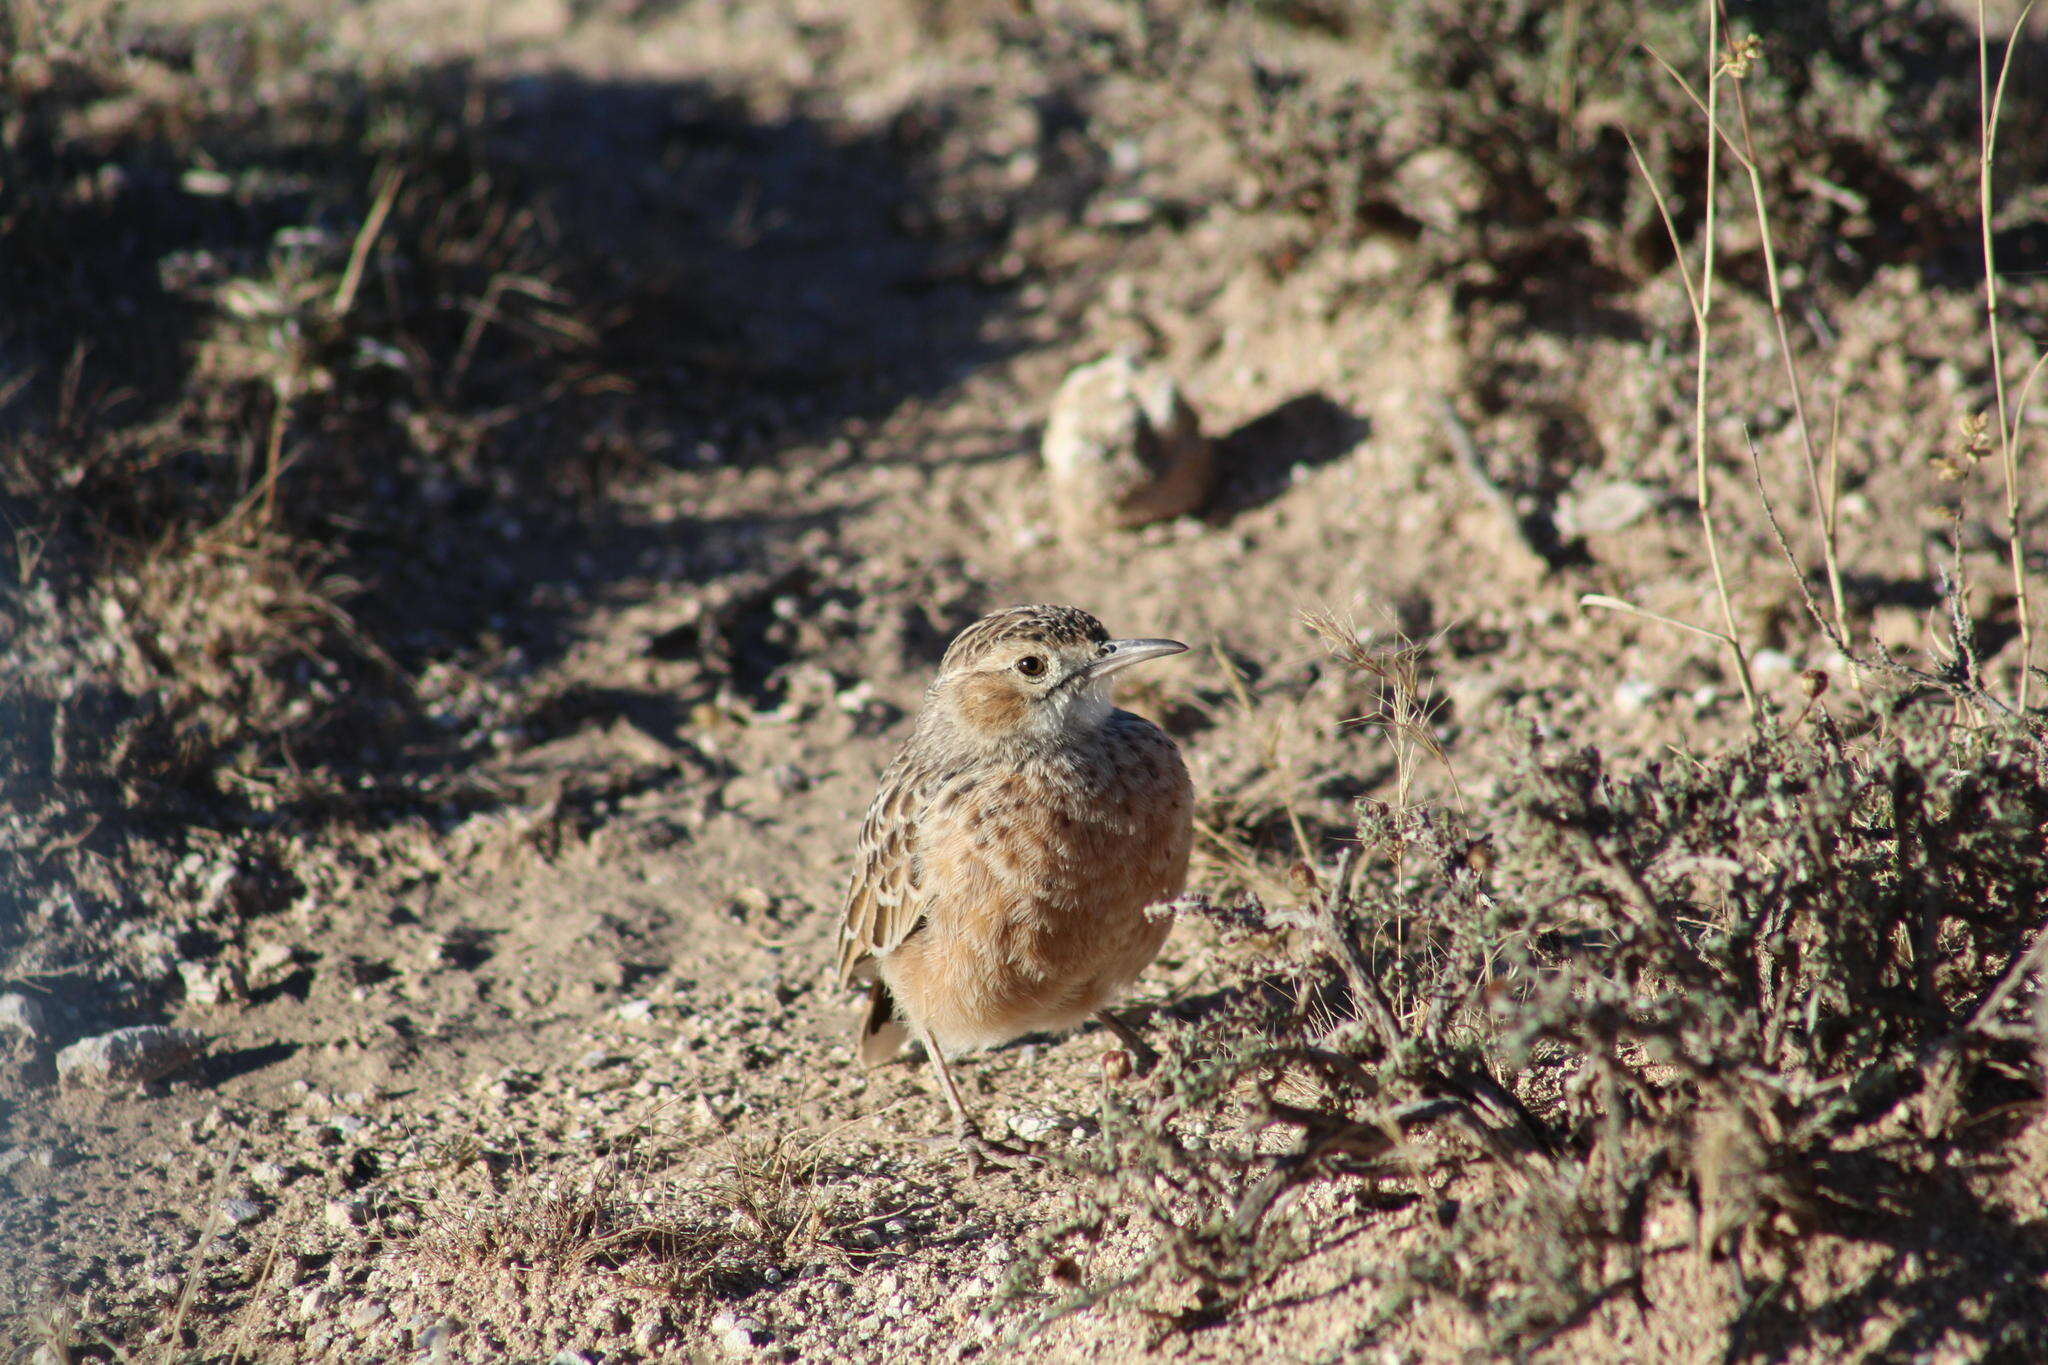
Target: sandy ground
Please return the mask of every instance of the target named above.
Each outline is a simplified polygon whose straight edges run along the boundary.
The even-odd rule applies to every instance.
[[[508,162],[552,185],[553,239],[661,285],[623,335],[635,384],[609,399],[617,461],[579,496],[546,483],[450,497],[434,528],[346,558],[350,617],[408,680],[411,716],[326,764],[354,794],[299,801],[274,763],[233,791],[98,820],[88,796],[48,820],[101,860],[28,896],[2,984],[40,1006],[0,1085],[0,1290],[19,1349],[125,1359],[1144,1359],[1442,1359],[1484,1343],[1449,1305],[1424,1305],[1360,1337],[1381,1302],[1371,1268],[1424,1246],[1444,1191],[1335,1184],[1312,1195],[1344,1237],[1310,1248],[1246,1310],[1199,1329],[1107,1304],[1037,1325],[1061,1268],[1030,1251],[1086,1182],[1068,1166],[977,1175],[931,1139],[944,1123],[922,1065],[858,1071],[829,961],[857,823],[947,638],[987,608],[1032,600],[1081,604],[1121,634],[1177,636],[1195,648],[1133,679],[1123,698],[1180,740],[1203,804],[1194,889],[1220,899],[1285,887],[1297,821],[1320,859],[1334,858],[1360,796],[1387,797],[1395,772],[1365,684],[1331,664],[1297,617],[1326,606],[1372,632],[1431,637],[1440,739],[1467,802],[1497,801],[1511,751],[1598,744],[1619,766],[1726,748],[1748,729],[1741,694],[1712,643],[1578,603],[1601,592],[1692,623],[1718,620],[1691,493],[1692,329],[1670,269],[1521,288],[1545,258],[1530,234],[1475,259],[1467,228],[1344,232],[1253,193],[1240,155],[1195,105],[1015,33],[1002,6],[297,3],[306,62],[388,73],[461,67]],[[1952,555],[1932,461],[1987,392],[1981,301],[1966,274],[1903,258],[1802,293],[1808,411],[1841,426],[1840,540],[1858,629],[1916,659],[1934,658],[1933,567]],[[1762,292],[1740,280],[1723,297],[1712,420],[1731,585],[1761,693],[1788,718],[1803,713],[1809,669],[1832,677],[1828,706],[1853,726],[1865,715],[1841,659],[1813,628],[1755,501],[1745,431],[1802,556],[1816,527]],[[1224,484],[1203,515],[1076,543],[1057,536],[1036,442],[1062,375],[1121,346],[1165,364],[1222,444]],[[1002,1128],[1075,1159],[1103,1140],[1105,1039],[1094,1029],[1006,1048],[961,1069],[970,1102]],[[1182,925],[1134,999],[1171,1050],[1195,1036],[1202,998],[1237,991],[1303,949]],[[1675,1259],[1657,1271],[1656,1311],[1607,1313],[1545,1358],[1721,1358],[1726,1322],[1699,1333],[1713,1299]],[[202,1031],[205,1060],[140,1088],[57,1087],[51,1057],[74,1038],[141,1021]],[[2019,662],[1990,471],[1968,484],[1961,557],[1993,687],[2011,689]],[[1569,554],[1540,558],[1454,455],[1455,425],[1516,504],[1583,528]],[[1263,29],[1277,56],[1317,71],[1369,45]],[[62,640],[103,639],[117,671],[153,622],[106,611]],[[1893,1329],[1876,1320],[1789,1351],[1886,1358]],[[2048,279],[2014,276],[2009,315],[2038,338]],[[1145,1257],[1137,1232],[1093,1249],[1090,1277]],[[235,6],[177,4],[152,17],[170,30],[238,14]],[[588,452],[592,432],[550,429],[543,408],[521,439]],[[1808,1276],[1857,1284],[1859,1251],[1837,1247]],[[577,1221],[594,1200],[614,1211],[602,1237]],[[1936,1332],[1923,1359],[1964,1357]],[[1421,795],[1451,799],[1434,765]]]

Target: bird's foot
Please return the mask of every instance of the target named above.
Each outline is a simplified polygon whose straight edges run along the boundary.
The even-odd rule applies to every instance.
[[[1029,1145],[1015,1145],[988,1138],[972,1125],[957,1128],[951,1139],[953,1145],[967,1154],[973,1173],[982,1174],[992,1169],[1024,1169],[1045,1164],[1045,1157]]]
[[[1111,1011],[1098,1011],[1097,1019],[1114,1034],[1122,1046],[1123,1060],[1115,1060],[1120,1054],[1115,1048],[1104,1054],[1104,1070],[1114,1079],[1121,1079],[1123,1075],[1134,1074],[1141,1078],[1151,1075],[1162,1061],[1159,1052],[1150,1046],[1130,1024]]]

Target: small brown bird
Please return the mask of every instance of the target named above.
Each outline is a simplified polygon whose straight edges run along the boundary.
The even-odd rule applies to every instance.
[[[1039,605],[997,611],[964,630],[947,649],[909,740],[885,773],[863,826],[841,934],[839,961],[842,984],[871,983],[870,1001],[858,1038],[861,1059],[871,1066],[891,1058],[913,1033],[931,1056],[960,1140],[978,1153],[991,1151],[965,1112],[946,1059],[1034,1032],[1069,1029],[1095,1015],[1143,1056],[1151,1052],[1106,1008],[1156,956],[1171,926],[1146,910],[1180,893],[1191,845],[1192,786],[1174,742],[1152,723],[1112,705],[1111,678],[1132,664],[1186,650],[1184,643],[1161,639],[1111,639],[1095,617],[1072,607]]]

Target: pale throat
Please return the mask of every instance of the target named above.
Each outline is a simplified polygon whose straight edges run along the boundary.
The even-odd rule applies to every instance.
[[[1114,711],[1110,680],[1103,677],[1074,687],[1061,689],[1048,698],[1042,710],[1045,730],[1050,734],[1064,734],[1078,738],[1094,732],[1106,722]]]

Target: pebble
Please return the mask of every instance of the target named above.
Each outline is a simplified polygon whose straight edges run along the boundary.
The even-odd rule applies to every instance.
[[[59,1052],[55,1061],[61,1085],[100,1088],[142,1084],[168,1075],[205,1054],[207,1036],[193,1029],[148,1025],[122,1029],[76,1042]]]
[[[178,963],[178,970],[183,982],[186,1001],[200,1007],[212,1007],[237,999],[242,993],[239,980],[232,967],[225,964],[186,960]]]
[[[1767,685],[1788,676],[1797,669],[1797,662],[1784,652],[1772,649],[1759,649],[1752,654],[1750,661],[1753,678]]]
[[[306,1291],[298,1300],[297,1315],[302,1319],[313,1319],[324,1317],[332,1307],[338,1297],[334,1291],[324,1286],[314,1286]]]
[[[231,1225],[240,1226],[255,1222],[263,1216],[264,1207],[256,1201],[244,1198],[229,1198],[221,1201],[219,1207],[222,1218]]]
[[[1041,1115],[1020,1114],[1009,1117],[1007,1127],[1012,1134],[1025,1141],[1039,1141],[1061,1127],[1060,1121],[1054,1118]]]
[[[0,993],[0,1031],[18,1032],[32,1038],[42,1036],[47,1032],[48,1020],[47,1012],[40,1002],[29,996],[16,992]]]
[[[268,984],[274,979],[287,975],[294,964],[293,951],[289,945],[274,941],[260,944],[252,951],[248,965],[248,977],[252,982]]]
[[[1444,147],[1430,147],[1409,157],[1396,168],[1390,180],[1394,199],[1402,210],[1426,226],[1444,232],[1455,231],[1481,213],[1493,196],[1489,178],[1482,165],[1463,153]]]
[[[17,1146],[0,1151],[0,1175],[6,1175],[23,1165],[33,1165],[46,1170],[52,1169],[58,1164],[54,1148]]]
[[[1626,715],[1639,714],[1655,700],[1660,690],[1654,683],[1641,679],[1627,679],[1615,686],[1612,696],[1612,704],[1618,713]]]
[[[1041,450],[1062,532],[1073,537],[1115,528],[1130,528],[1182,516],[1198,509],[1208,497],[1216,477],[1214,445],[1202,434],[1199,419],[1169,374],[1124,352],[1070,371],[1053,399]]]
[[[417,1337],[417,1346],[420,1354],[431,1362],[446,1358],[453,1345],[453,1339],[460,1327],[453,1319],[444,1317],[426,1327]]]
[[[1568,539],[1589,535],[1608,534],[1624,529],[1656,510],[1662,501],[1657,491],[1643,484],[1619,481],[1604,483],[1580,493],[1566,495],[1559,500],[1553,517],[1558,533]]]
[[[712,1318],[710,1326],[713,1334],[727,1349],[739,1352],[747,1352],[769,1344],[773,1337],[758,1319],[724,1310]]]
[[[389,1311],[387,1305],[380,1299],[367,1299],[358,1303],[352,1310],[349,1317],[351,1327],[359,1331],[372,1327],[385,1318]]]
[[[335,1198],[327,1201],[323,1216],[328,1225],[340,1229],[350,1229],[360,1225],[367,1219],[367,1208],[363,1200]]]

